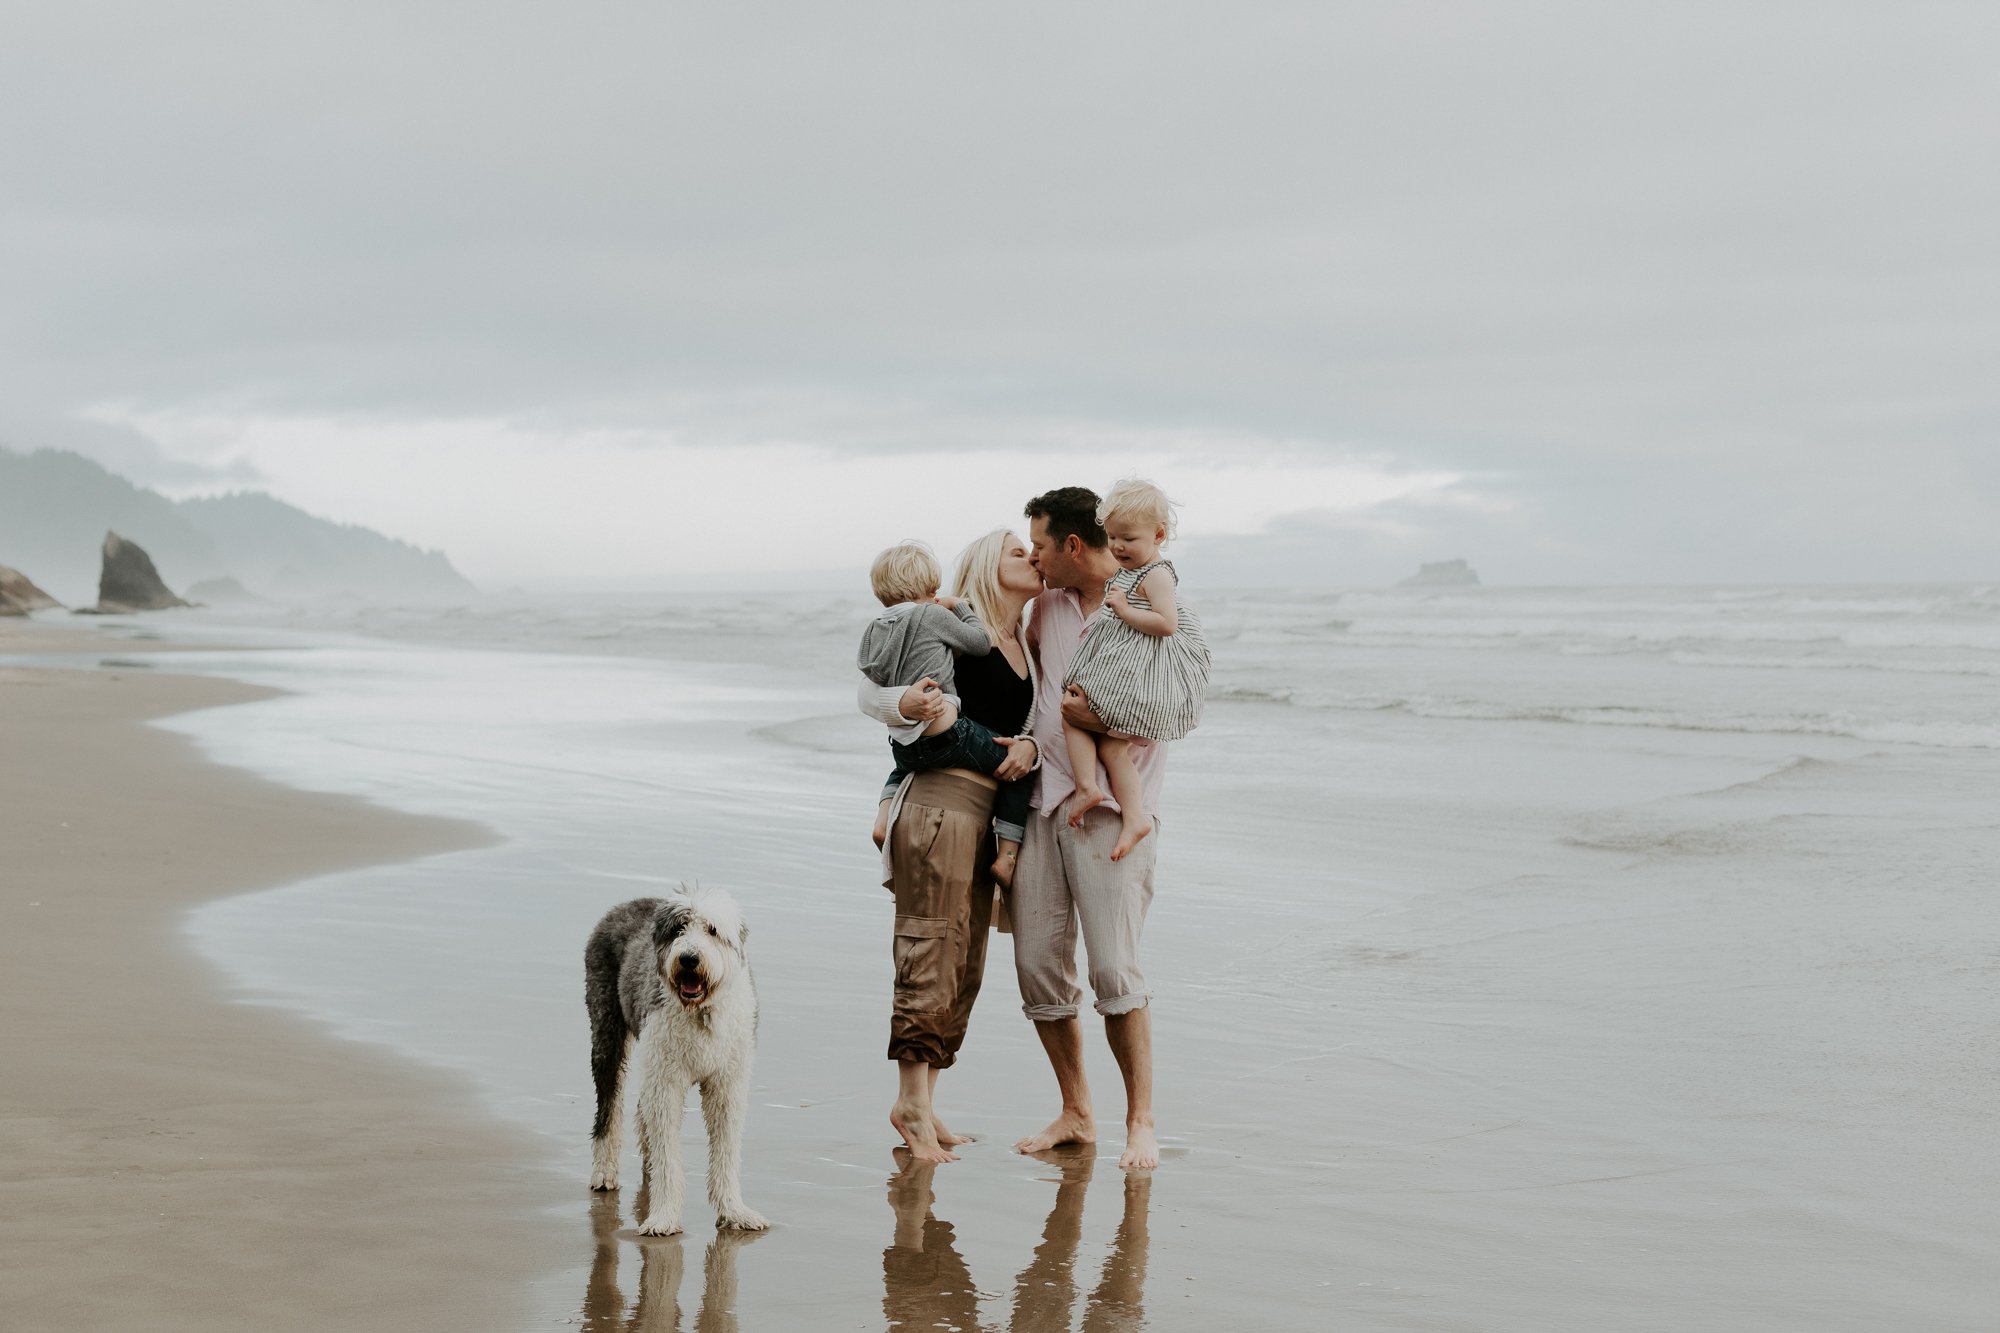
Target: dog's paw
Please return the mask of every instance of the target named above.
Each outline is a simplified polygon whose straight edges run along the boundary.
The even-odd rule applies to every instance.
[[[739,1205],[718,1211],[717,1219],[718,1227],[747,1231],[764,1231],[770,1228],[769,1220],[746,1206]]]
[[[678,1220],[655,1215],[648,1218],[638,1226],[638,1234],[648,1236],[669,1236],[679,1234],[684,1230]]]
[[[619,1189],[619,1179],[616,1171],[599,1169],[592,1172],[589,1184],[590,1189],[594,1191],[615,1191]]]

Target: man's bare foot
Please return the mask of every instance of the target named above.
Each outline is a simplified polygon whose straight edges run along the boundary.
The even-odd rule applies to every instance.
[[[1119,1166],[1126,1169],[1147,1170],[1157,1167],[1159,1163],[1159,1149],[1155,1130],[1151,1121],[1128,1125],[1127,1146],[1119,1161]]]
[[[920,1162],[939,1163],[960,1160],[940,1143],[934,1118],[926,1107],[899,1100],[891,1109],[889,1121],[906,1143],[914,1159]]]
[[[1142,814],[1138,819],[1127,820],[1121,824],[1121,833],[1110,858],[1113,862],[1120,860],[1132,850],[1139,842],[1153,831],[1153,822]]]
[[[991,868],[992,877],[1003,888],[1011,888],[1018,861],[1018,845],[1003,844]]]
[[[1093,1144],[1096,1140],[1094,1121],[1086,1114],[1066,1111],[1042,1131],[1017,1141],[1015,1151],[1025,1154],[1043,1152],[1063,1144]]]
[[[1105,795],[1103,790],[1094,786],[1079,786],[1069,805],[1068,825],[1073,828],[1080,826],[1083,815],[1104,801]]]

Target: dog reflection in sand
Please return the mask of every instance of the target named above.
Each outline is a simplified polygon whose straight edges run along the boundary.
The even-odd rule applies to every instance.
[[[592,1029],[592,1064],[596,1095],[591,1189],[617,1190],[623,1107],[623,1080],[628,1054],[636,1046],[639,1077],[636,1118],[648,1203],[640,1234],[669,1236],[681,1230],[685,1178],[680,1153],[680,1130],[688,1089],[699,1086],[709,1142],[708,1193],[720,1227],[760,1232],[770,1225],[742,1199],[740,1180],[741,1147],[757,1018],[757,1001],[746,953],[747,931],[733,898],[718,891],[696,889],[674,897],[633,900],[611,910],[598,924],[585,947],[586,1002]]]
[[[897,1218],[894,1239],[884,1253],[884,1316],[890,1328],[985,1330],[1000,1326],[979,1321],[979,1294],[966,1262],[958,1252],[953,1227],[933,1215],[935,1163],[916,1161],[905,1148],[896,1150],[900,1170],[888,1182],[888,1200]],[[1010,1333],[1064,1333],[1072,1328],[1077,1292],[1076,1273],[1085,1197],[1095,1163],[1094,1150],[1088,1147],[1043,1151],[1032,1156],[1061,1170],[1054,1204],[1033,1257],[1015,1280],[1012,1312],[1005,1325]],[[1143,1290],[1146,1272],[1151,1173],[1125,1172],[1122,1216],[1097,1284],[1085,1302],[1081,1326],[1085,1331],[1138,1329],[1144,1326]]]

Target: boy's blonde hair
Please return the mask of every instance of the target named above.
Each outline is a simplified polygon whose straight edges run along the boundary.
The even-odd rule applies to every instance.
[[[1134,476],[1119,480],[1100,502],[1095,513],[1100,527],[1115,516],[1123,516],[1164,529],[1169,540],[1177,533],[1177,507],[1155,483]]]
[[[913,540],[899,543],[880,553],[870,567],[871,589],[885,607],[904,602],[929,600],[936,595],[942,581],[941,568],[934,554],[925,544]]]

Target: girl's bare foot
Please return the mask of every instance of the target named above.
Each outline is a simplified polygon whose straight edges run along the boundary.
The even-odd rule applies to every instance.
[[[1113,862],[1120,860],[1132,850],[1139,842],[1153,831],[1153,822],[1141,813],[1137,818],[1125,820],[1121,825],[1121,832],[1110,858]]]
[[[1144,1170],[1155,1168],[1159,1163],[1159,1148],[1153,1124],[1149,1120],[1141,1123],[1129,1124],[1127,1146],[1119,1161],[1120,1168]]]
[[[1083,815],[1104,801],[1105,793],[1101,788],[1092,785],[1079,787],[1069,803],[1068,825],[1074,828],[1080,825]]]
[[[898,1100],[889,1114],[889,1121],[906,1143],[914,1159],[920,1162],[939,1163],[960,1160],[940,1143],[934,1118],[928,1110],[920,1104]]]
[[[1041,1152],[1063,1144],[1090,1144],[1096,1141],[1094,1121],[1086,1114],[1066,1111],[1042,1131],[1017,1141],[1015,1151],[1026,1154]]]
[[[957,1134],[951,1130],[933,1113],[932,1120],[938,1142],[942,1148],[950,1148],[975,1141],[970,1137]]]
[[[992,877],[1003,888],[1011,888],[1018,861],[1018,845],[1003,844],[991,868]]]

